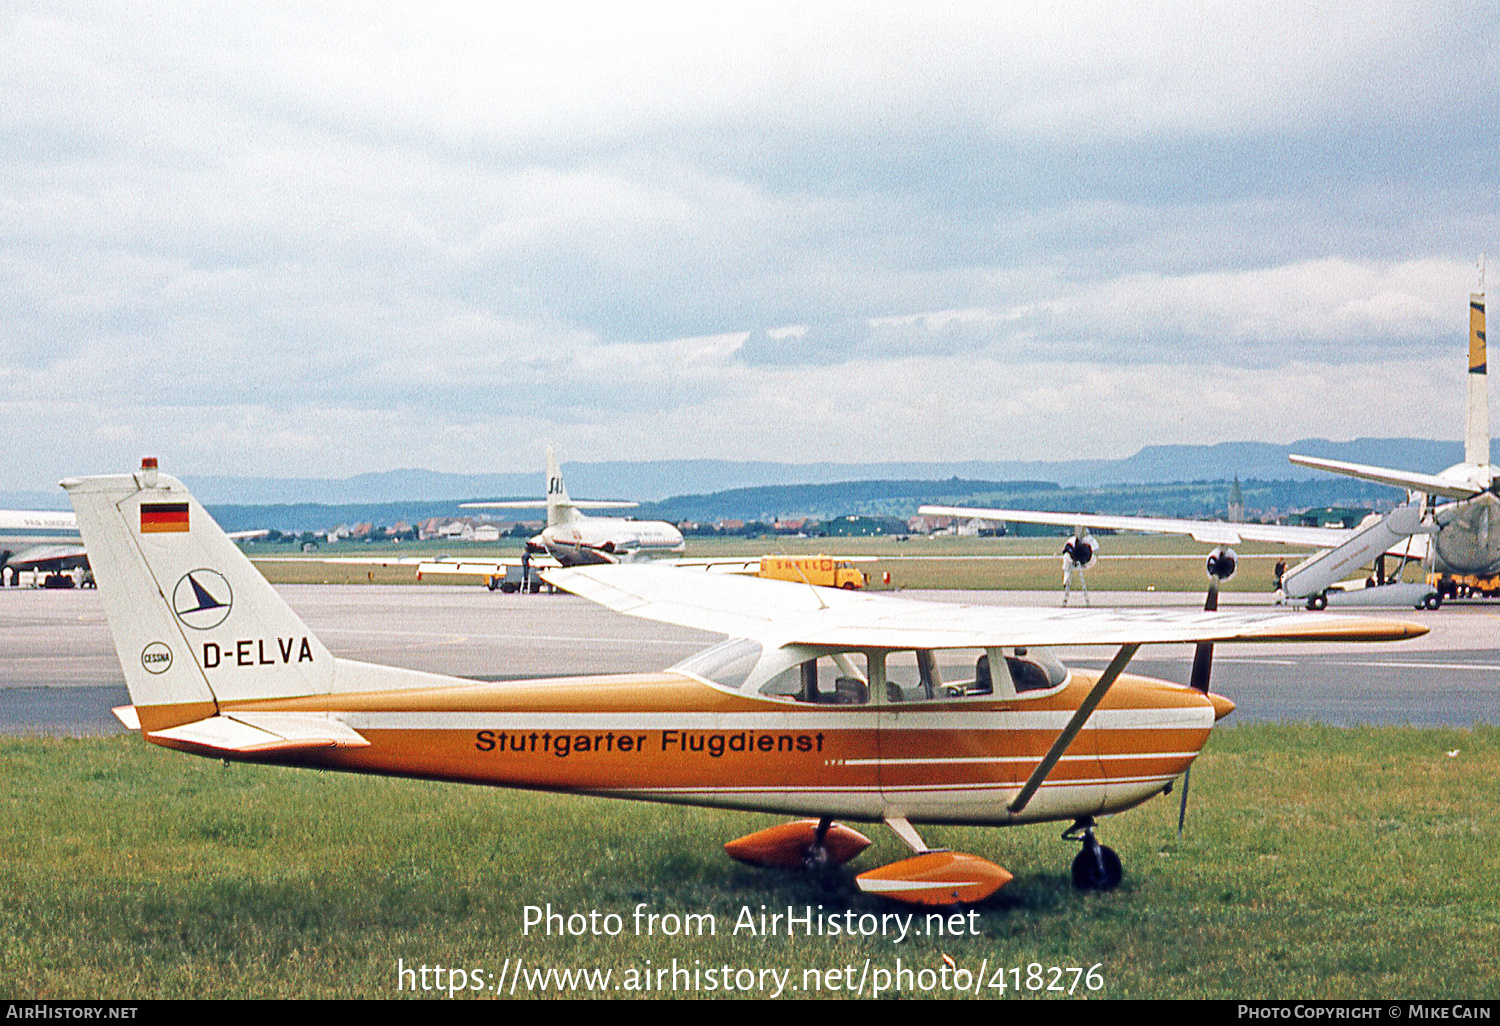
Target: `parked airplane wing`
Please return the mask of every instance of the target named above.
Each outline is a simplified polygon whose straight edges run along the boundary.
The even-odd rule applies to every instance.
[[[1289,455],[1289,461],[1299,465],[1377,482],[1403,488],[1454,499],[1468,499],[1481,494],[1484,489],[1468,483],[1434,475],[1390,469],[1334,460],[1294,455]]]
[[[547,500],[509,500],[505,501],[480,501],[459,503],[459,508],[466,509],[545,509],[548,505]],[[611,509],[634,508],[639,506],[639,502],[620,500],[570,500],[565,504],[576,509]]]
[[[520,568],[524,564],[520,556],[485,559],[467,559],[459,558],[439,560],[422,560],[418,562],[418,579],[428,575],[479,576],[503,576],[509,568]],[[542,570],[561,566],[556,560],[546,556],[535,556],[530,559],[530,566],[533,576]]]
[[[34,545],[18,552],[5,561],[6,568],[21,571],[67,569],[77,564],[86,557],[87,553],[83,546],[79,544],[65,545]]]
[[[760,572],[761,557],[743,557],[725,556],[723,557],[697,557],[660,560],[661,564],[680,568],[697,570],[710,573],[755,575]]]
[[[1353,529],[1307,527],[1112,515],[924,505],[918,511],[923,514],[1042,524],[1104,530],[1119,530],[1186,535],[1207,544],[1238,544],[1246,540],[1332,548],[1352,537]]]
[[[1426,634],[1427,628],[1415,623],[1301,613],[1223,612],[1153,609],[1087,609],[1023,608],[925,602],[888,596],[859,594],[767,579],[695,573],[664,567],[617,565],[572,568],[545,572],[546,581],[625,614],[781,645],[793,644],[833,648],[914,649],[1217,642],[1344,641],[1400,640]]]

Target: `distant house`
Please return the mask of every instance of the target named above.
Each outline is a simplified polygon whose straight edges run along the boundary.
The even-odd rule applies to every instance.
[[[1335,507],[1327,507],[1316,509],[1310,509],[1289,517],[1289,522],[1302,526],[1321,527],[1329,526],[1351,528],[1356,526],[1372,511],[1367,508]]]
[[[911,533],[922,534],[929,534],[946,530],[951,527],[954,522],[954,518],[950,516],[942,516],[923,514],[919,514],[908,519],[907,524],[908,529]]]
[[[905,521],[892,517],[859,516],[850,514],[828,521],[822,525],[828,536],[832,537],[847,536],[868,536],[890,534],[904,534],[908,529]]]

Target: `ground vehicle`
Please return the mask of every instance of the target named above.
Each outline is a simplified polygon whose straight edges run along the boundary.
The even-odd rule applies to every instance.
[[[543,583],[536,571],[532,570],[528,573],[521,565],[515,564],[504,565],[502,574],[493,574],[488,577],[486,583],[490,591],[500,590],[506,593],[515,593],[524,589],[534,595],[541,590]]]
[[[821,555],[808,556],[766,556],[761,558],[759,577],[849,589],[859,589],[865,587],[868,582],[865,574],[854,567],[852,561]]]
[[[1443,572],[1432,572],[1427,575],[1427,583],[1437,591],[1444,598],[1500,597],[1500,575],[1483,576],[1471,574],[1454,574]]]

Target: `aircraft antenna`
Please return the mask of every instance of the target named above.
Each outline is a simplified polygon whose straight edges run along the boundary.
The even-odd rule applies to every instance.
[[[829,608],[822,598],[818,590],[807,577],[801,565],[796,559],[792,559],[783,552],[782,557],[790,560],[793,567],[797,570],[798,574],[811,590],[821,609]]]

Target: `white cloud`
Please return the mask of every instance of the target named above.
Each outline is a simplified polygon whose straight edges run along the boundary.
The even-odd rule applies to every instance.
[[[0,19],[0,414],[15,475],[45,482],[118,447],[148,445],[197,473],[366,470],[421,463],[437,469],[531,469],[544,434],[583,458],[693,456],[780,458],[792,438],[809,459],[984,456],[1057,457],[1059,418],[1118,452],[1151,441],[1263,437],[1282,422],[1245,414],[1282,378],[1367,382],[1398,368],[1429,405],[1384,411],[1381,433],[1456,434],[1456,423],[1428,415],[1461,360],[1462,297],[1473,281],[1469,255],[1497,233],[1492,113],[1475,104],[1497,81],[1489,8],[1346,3],[1291,9],[1250,5],[1080,2],[1057,5],[444,5],[288,4],[233,7],[13,4]],[[1310,406],[1286,405],[1285,415],[1317,421]],[[1287,435],[1355,433],[1308,425]],[[1200,401],[1196,388],[1246,393]]]

